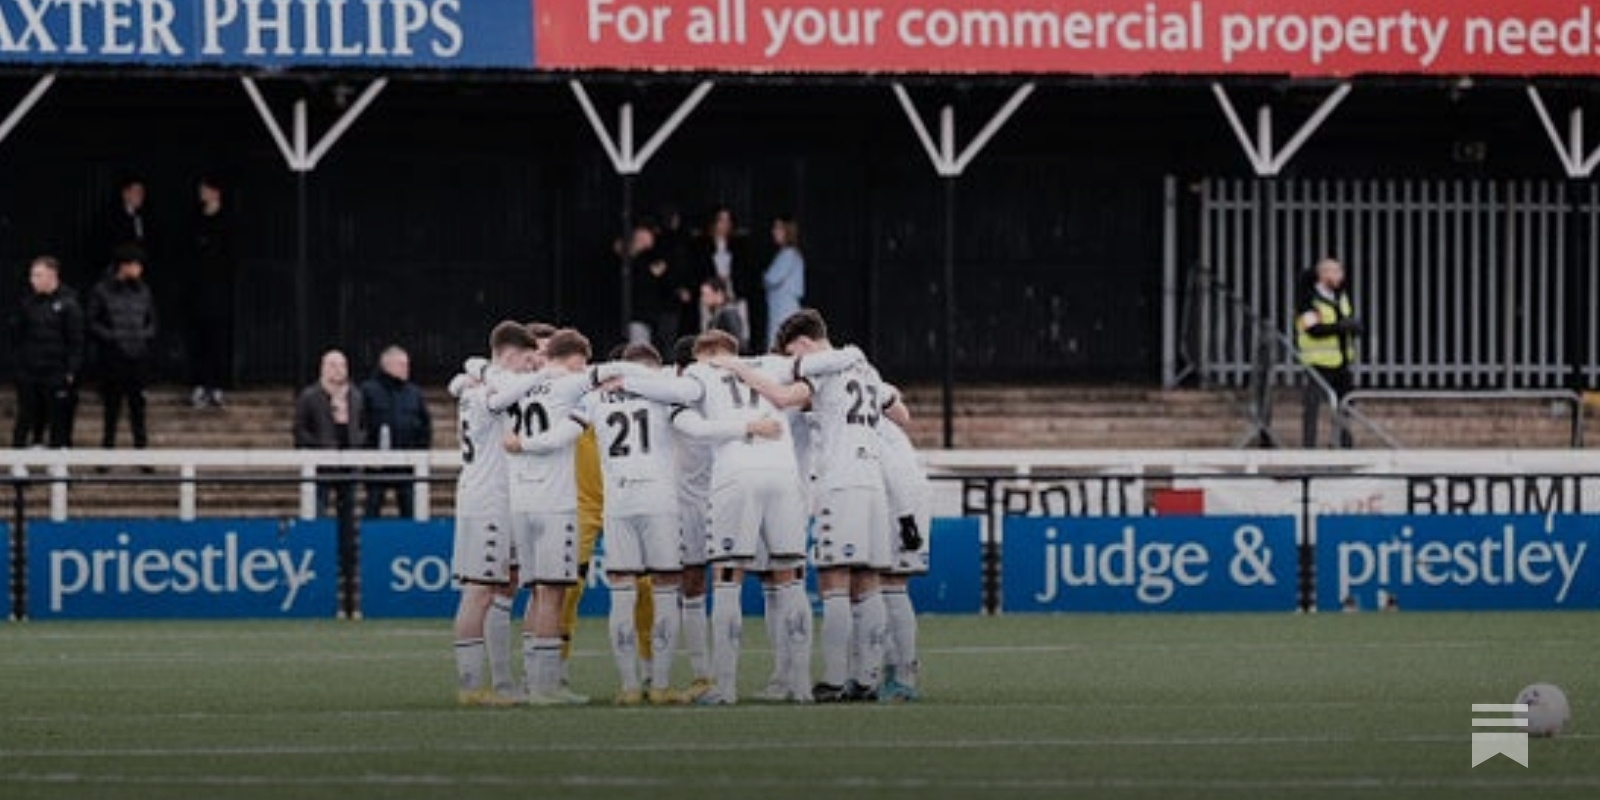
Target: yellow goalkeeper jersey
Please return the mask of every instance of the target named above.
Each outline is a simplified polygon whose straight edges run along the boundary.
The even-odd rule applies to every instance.
[[[602,527],[603,521],[604,493],[597,439],[594,430],[590,427],[577,440],[575,452],[575,471],[577,491],[577,518],[579,531],[593,531]]]

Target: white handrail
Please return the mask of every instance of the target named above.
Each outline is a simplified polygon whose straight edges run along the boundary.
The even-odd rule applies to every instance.
[[[1593,474],[1598,467],[1594,455],[1582,450],[1558,449],[1477,450],[1090,450],[1076,451],[986,450],[927,451],[921,458],[933,477],[954,478],[976,475],[1030,477],[1053,473],[1153,476],[1177,473],[1305,473],[1333,475],[1353,472],[1382,473],[1480,474],[1487,472],[1521,472],[1545,475]],[[299,514],[303,519],[316,516],[316,482],[319,468],[410,467],[416,490],[415,519],[426,522],[432,515],[434,478],[450,479],[461,467],[460,451],[163,450],[0,450],[0,470],[10,471],[12,481],[34,481],[48,485],[50,516],[55,521],[67,520],[74,474],[98,467],[147,467],[178,472],[175,510],[180,518],[192,519],[196,512],[196,485],[232,472],[249,471],[256,475],[283,472],[285,481],[300,481]]]

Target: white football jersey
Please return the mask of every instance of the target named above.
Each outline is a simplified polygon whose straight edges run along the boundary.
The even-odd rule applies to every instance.
[[[695,438],[675,429],[679,495],[682,501],[703,508],[709,502],[711,479],[715,461],[715,445]],[[675,421],[680,413],[699,413],[683,406],[675,406],[670,413]]]
[[[575,441],[549,453],[518,453],[510,457],[510,508],[515,513],[560,514],[576,512]],[[575,418],[582,424],[588,424],[576,404],[592,385],[588,373],[571,374],[545,371],[527,394],[506,410],[506,423],[510,430],[525,438],[547,432],[562,419]]]
[[[670,407],[625,391],[605,391],[589,394],[583,399],[582,410],[595,431],[605,485],[605,513],[609,516],[627,516],[676,513],[678,465]]]
[[[733,439],[718,445],[715,452],[716,469],[726,475],[745,470],[797,470],[793,442],[787,416],[731,372],[705,364],[694,364],[685,371],[685,377],[700,383],[699,408],[707,420],[715,422],[729,421],[752,422],[765,417],[776,420],[783,429],[776,439]],[[787,367],[787,360],[764,357],[755,361],[757,367],[777,378]]]
[[[504,430],[503,415],[490,410],[487,403],[489,387],[480,385],[465,390],[457,400],[458,429],[462,451],[462,469],[458,476],[456,502],[457,514],[492,516],[504,514],[509,509],[508,456],[503,446]]]
[[[813,388],[811,407],[818,426],[815,469],[818,488],[822,490],[845,488],[883,488],[882,442],[876,428],[882,423],[882,409],[896,395],[881,379],[876,369],[862,359],[842,370],[822,375],[802,376]],[[801,372],[805,373],[804,359],[800,361]],[[784,379],[791,382],[795,377],[791,374]]]
[[[931,484],[917,457],[913,444],[903,429],[892,421],[884,420],[877,428],[883,443],[882,466],[891,515],[896,519],[906,516],[915,516],[921,513],[931,493]]]

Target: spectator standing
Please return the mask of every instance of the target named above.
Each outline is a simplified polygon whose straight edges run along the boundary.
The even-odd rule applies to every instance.
[[[748,244],[745,236],[737,228],[735,218],[730,208],[722,206],[714,210],[696,253],[702,278],[717,277],[723,280],[727,288],[728,305],[741,315],[746,332],[764,330],[764,315],[759,304],[751,301],[763,292],[761,271],[750,262]],[[710,310],[702,309],[701,329],[707,328],[710,318]],[[752,344],[748,335],[743,337],[746,345]]]
[[[109,449],[115,446],[121,407],[126,403],[134,448],[143,449],[148,445],[145,388],[151,352],[158,329],[157,311],[152,292],[144,281],[144,252],[135,245],[124,245],[117,250],[111,271],[90,292],[88,307],[88,326],[97,347],[100,375],[100,392],[104,406],[102,446]]]
[[[683,313],[692,298],[666,254],[657,247],[655,231],[646,225],[635,226],[629,244],[632,286],[633,318],[629,332],[629,340],[633,343],[653,343],[660,350],[664,341],[668,347],[677,338]]]
[[[341,350],[329,350],[321,356],[318,380],[301,391],[296,404],[294,424],[294,444],[297,449],[346,450],[361,446],[366,440],[366,418],[363,394],[350,384],[348,362]],[[352,517],[354,510],[353,486],[347,481],[323,482],[318,483],[317,499],[318,513],[325,513],[330,495],[336,500],[336,511],[342,519]],[[348,471],[337,467],[319,469],[319,476],[348,476]]]
[[[775,219],[771,232],[773,243],[779,249],[763,276],[766,293],[766,311],[767,343],[775,341],[778,326],[790,315],[799,310],[805,294],[805,264],[800,248],[800,235],[798,223],[791,217],[784,216]]]
[[[148,256],[150,249],[150,232],[145,208],[147,196],[146,186],[141,178],[130,176],[118,183],[118,202],[112,210],[108,221],[105,244],[108,256],[115,257],[116,253],[132,245],[136,245]]]
[[[704,280],[700,287],[700,302],[707,314],[707,320],[703,330],[719,330],[731,334],[739,343],[741,352],[747,352],[749,343],[743,316],[730,303],[728,285],[723,278],[713,276]]]
[[[74,291],[61,283],[59,262],[51,256],[40,256],[31,262],[29,272],[30,291],[13,312],[9,324],[17,361],[18,408],[12,446],[19,448],[47,444],[53,448],[70,448],[77,401],[77,382],[84,360],[84,314]]]
[[[186,282],[186,342],[194,386],[190,402],[196,409],[207,405],[221,407],[224,403],[224,390],[232,379],[233,336],[236,266],[228,214],[220,181],[207,176],[198,183],[198,212],[194,227],[189,277]]]
[[[1345,267],[1337,260],[1326,257],[1315,266],[1311,275],[1312,284],[1306,292],[1296,319],[1297,345],[1300,360],[1333,389],[1336,399],[1341,402],[1353,387],[1353,367],[1355,359],[1355,339],[1364,334],[1364,328],[1355,315],[1352,301],[1346,287]],[[1303,436],[1305,448],[1316,447],[1319,410],[1325,399],[1322,387],[1313,382],[1308,384],[1304,398]],[[1353,438],[1339,407],[1331,409],[1334,425],[1336,447],[1348,449],[1353,446]]]
[[[427,450],[431,445],[433,425],[423,393],[410,379],[410,363],[408,353],[397,345],[391,345],[381,353],[377,373],[361,385],[367,420],[367,447],[378,450]],[[380,517],[384,500],[390,488],[394,491],[400,518],[411,518],[414,514],[414,485],[409,477],[412,471],[405,467],[377,468],[378,479],[367,482],[364,516],[370,518]]]

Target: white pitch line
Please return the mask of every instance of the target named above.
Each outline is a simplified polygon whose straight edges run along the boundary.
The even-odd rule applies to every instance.
[[[74,711],[45,714],[24,714],[7,717],[10,721],[20,723],[57,723],[147,720],[154,721],[177,721],[290,719],[303,720],[312,718],[346,720],[373,718],[386,719],[401,716],[425,716],[454,718],[474,710],[454,706],[425,709],[355,709],[304,711],[244,711],[238,712],[174,711],[158,712]],[[1145,710],[1154,711],[1216,711],[1216,705],[1204,703],[1132,703],[1110,702],[1056,703],[1009,702],[1005,703],[986,703],[978,707],[968,707],[965,711],[972,714],[1007,714],[1018,711],[1068,714],[1077,712]],[[1370,707],[1370,702],[1346,701],[1256,701],[1229,705],[1229,710],[1252,713],[1275,710],[1302,711],[1309,709],[1346,709]],[[812,709],[785,704],[756,702],[704,712],[717,714],[770,713],[792,710],[802,713]],[[648,717],[677,712],[699,713],[694,709],[621,708],[592,706],[599,713]],[[924,708],[949,708],[943,705],[925,703],[895,710],[899,714],[913,714]],[[1387,703],[1387,707],[1437,708],[1436,702]],[[488,716],[500,710],[480,710]]]
[[[1501,779],[1483,777],[1403,779],[1356,776],[1300,779],[1156,778],[931,779],[836,776],[807,780],[807,789],[864,790],[868,789],[1004,791],[1079,790],[1117,791],[1188,790],[1255,792],[1264,791],[1327,790],[1350,791],[1440,790],[1585,789],[1600,788],[1600,776],[1549,778],[1517,776]],[[77,773],[7,774],[8,783],[43,785],[201,786],[220,787],[372,787],[465,786],[489,787],[526,785],[528,778],[506,775],[340,775],[318,776],[214,775],[90,775]],[[618,788],[713,786],[721,790],[793,788],[791,780],[731,775],[720,775],[674,779],[620,775],[566,775],[539,778],[540,784],[577,788],[589,787]]]
[[[912,750],[1157,748],[1162,747],[1215,748],[1316,745],[1465,744],[1464,734],[1448,734],[1391,737],[1332,736],[1218,737],[1031,738],[1025,739],[910,741],[845,741],[797,740],[711,743],[661,742],[605,745],[605,752],[657,753],[756,752],[798,749],[899,751]],[[533,748],[541,752],[582,753],[597,752],[594,745],[538,742],[523,746],[451,745],[387,746],[365,745],[329,746],[281,746],[120,748],[0,749],[0,761],[64,758],[152,758],[333,756],[426,753],[523,753]],[[1560,739],[1586,741],[1597,738],[1591,735],[1569,735]]]

